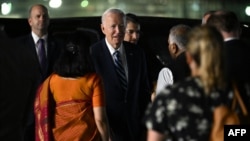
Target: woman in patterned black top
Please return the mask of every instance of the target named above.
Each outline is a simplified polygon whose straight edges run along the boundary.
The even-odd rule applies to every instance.
[[[187,48],[187,54],[186,52],[187,61],[191,70],[191,77],[189,77],[185,80],[174,85],[166,87],[149,106],[146,112],[145,123],[148,130],[148,134],[147,141],[158,141],[162,140],[173,141],[204,141],[209,140],[210,129],[211,131],[213,108],[228,101],[229,95],[232,95],[232,92],[226,91],[223,74],[223,66],[221,49],[223,45],[223,40],[221,35],[215,28],[206,26],[201,26],[193,29],[189,36],[189,42]]]

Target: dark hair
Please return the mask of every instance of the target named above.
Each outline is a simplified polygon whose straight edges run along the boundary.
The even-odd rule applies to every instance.
[[[210,14],[211,15],[215,13],[217,11],[215,10],[208,10],[210,11],[206,11],[203,15],[203,17]]]
[[[225,11],[222,10],[218,11],[211,15],[208,19],[207,24],[213,26],[215,26],[218,30],[227,32],[236,31],[240,30],[240,23],[237,16],[234,12],[230,11]]]
[[[130,13],[127,13],[126,16],[126,23],[131,22],[136,24],[140,24],[138,17],[134,14]]]
[[[95,72],[94,71],[93,66],[91,61],[89,52],[89,48],[84,46],[83,45],[79,39],[73,34],[74,35],[69,35],[70,39],[69,38],[67,42],[63,49],[61,54],[54,67],[54,72],[59,75],[63,77],[78,77],[83,76],[87,73]]]

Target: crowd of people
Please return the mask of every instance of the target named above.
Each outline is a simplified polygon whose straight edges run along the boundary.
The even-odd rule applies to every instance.
[[[213,122],[212,118],[214,108],[220,105],[230,105],[233,98],[232,82],[236,84],[247,108],[250,112],[250,76],[249,72],[250,58],[249,54],[250,46],[241,39],[241,33],[240,22],[234,12],[224,10],[210,11],[204,14],[201,25],[193,27],[181,23],[172,27],[166,37],[168,45],[165,51],[170,53],[173,60],[159,72],[157,83],[153,86],[149,76],[146,55],[143,49],[138,43],[140,39],[141,29],[139,18],[134,13],[127,13],[117,8],[108,8],[101,16],[101,31],[104,35],[104,38],[91,45],[88,49],[73,33],[65,40],[53,37],[48,30],[50,19],[48,10],[44,5],[36,4],[29,9],[28,23],[32,32],[26,35],[5,41],[0,41],[5,52],[0,52],[1,70],[1,110],[0,140],[29,141],[51,141],[55,140],[78,141],[82,140],[87,141],[134,141],[191,140],[195,141],[208,140]],[[20,100],[15,103],[11,97],[15,97]]]

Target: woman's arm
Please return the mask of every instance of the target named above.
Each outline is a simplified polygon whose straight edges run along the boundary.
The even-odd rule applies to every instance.
[[[109,139],[109,129],[106,113],[106,111],[104,107],[95,107],[93,108],[94,114],[94,116],[97,127],[102,139],[102,141],[108,141]]]
[[[148,129],[147,136],[147,141],[162,141],[167,137],[165,135],[154,130],[150,129]]]

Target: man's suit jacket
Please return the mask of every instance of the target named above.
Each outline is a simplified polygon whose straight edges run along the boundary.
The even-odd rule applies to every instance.
[[[225,45],[223,51],[225,59],[226,72],[225,74],[228,82],[231,82],[232,80],[236,83],[240,93],[248,111],[249,113],[250,111],[250,91],[249,93],[250,85],[250,67],[249,69],[250,63],[250,47],[249,43],[246,42],[241,39],[232,39],[234,40],[225,41],[224,44]]]
[[[37,60],[36,61],[37,66],[35,66],[36,70],[38,68],[42,78],[40,79],[43,80],[51,74],[53,70],[53,66],[60,53],[62,46],[63,45],[61,41],[57,39],[52,36],[48,35],[47,48],[47,67],[47,71],[45,75],[43,77],[42,70],[40,67],[39,61],[38,59],[36,50],[35,45],[34,39],[33,39],[31,34],[28,34],[28,35],[17,38],[17,41],[22,44],[21,45],[26,47],[28,48],[30,52],[27,52],[27,55],[31,55],[29,56],[32,57],[33,60]]]
[[[127,62],[128,74],[128,89],[125,95],[121,93],[122,91],[116,72],[112,56],[111,55],[106,44],[105,39],[104,39],[90,47],[90,51],[91,55],[96,71],[103,79],[106,98],[107,109],[107,113],[111,130],[121,135],[128,136],[129,138],[129,135],[136,140],[141,129],[139,129],[143,115],[144,115],[145,109],[150,100],[150,90],[148,80],[146,62],[144,52],[138,47],[134,45],[127,42],[123,42],[125,50]],[[128,130],[124,129],[128,125]]]
[[[38,59],[34,40],[31,34],[27,34],[29,35],[22,36],[15,39],[15,40],[19,45],[20,46],[25,49],[25,53],[28,58],[34,62],[31,66],[30,64],[30,69],[32,70],[33,76],[35,81],[33,86],[32,91],[26,98],[28,99],[26,104],[25,113],[23,118],[23,122],[24,126],[29,126],[33,124],[34,124],[34,119],[33,110],[35,94],[38,87],[53,71],[53,67],[56,61],[60,54],[61,50],[63,46],[62,42],[60,40],[48,35],[47,44],[47,69],[45,74],[43,73]]]
[[[21,46],[12,40],[8,39],[3,39],[5,40],[0,40],[1,47],[0,56],[0,69],[1,67],[0,76],[0,107],[1,111],[0,114],[0,141],[22,141],[23,126],[23,122],[25,111],[26,105],[25,105],[28,101],[29,94],[33,91],[32,89],[35,81],[34,77],[35,73],[33,71],[30,67],[35,65],[35,61],[31,60],[29,56],[27,56],[27,49]]]
[[[225,60],[227,72],[227,76],[233,78],[231,79],[236,79],[240,81],[250,80],[250,72],[249,68],[250,64],[250,54],[249,56],[250,49],[250,45],[243,41],[244,40],[236,39],[232,39],[234,40],[225,41],[224,43],[225,45],[224,50]]]

